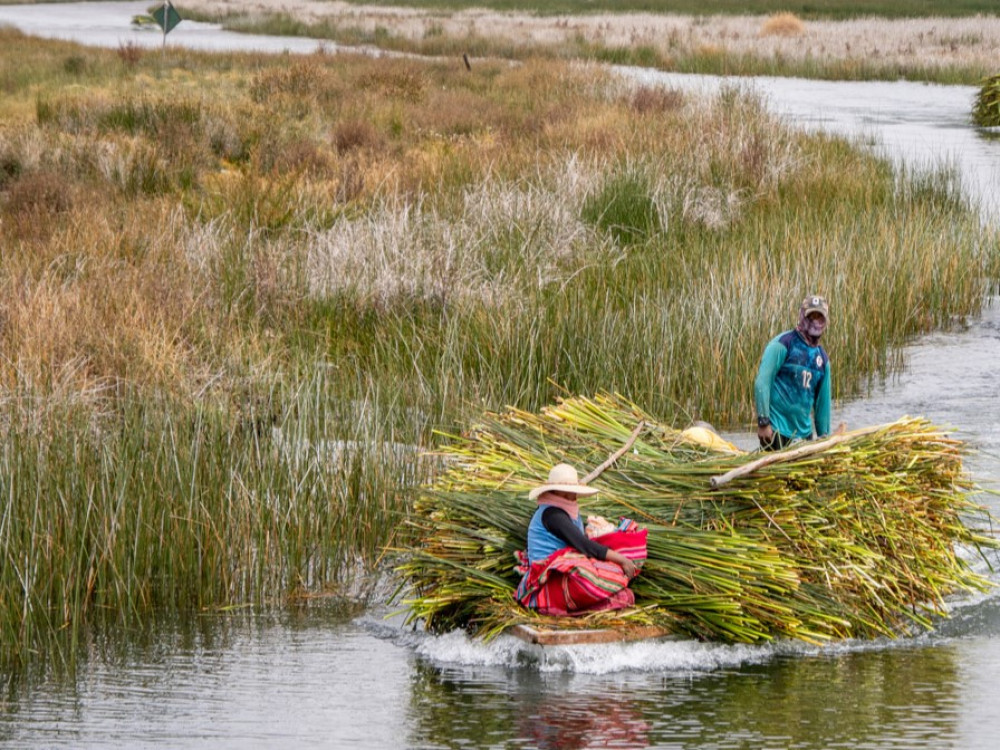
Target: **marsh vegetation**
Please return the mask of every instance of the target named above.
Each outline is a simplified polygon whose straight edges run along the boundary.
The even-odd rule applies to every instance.
[[[899,367],[899,346],[911,336],[976,314],[997,275],[997,239],[960,197],[949,173],[903,174],[840,139],[805,135],[776,122],[753,97],[735,88],[707,101],[660,89],[635,88],[595,67],[546,59],[476,64],[319,54],[307,57],[100,50],[37,40],[0,30],[5,107],[0,124],[0,516],[0,630],[4,663],[60,654],[71,661],[75,640],[88,620],[130,621],[154,611],[279,604],[320,593],[365,596],[386,542],[396,543],[415,486],[435,469],[421,452],[486,408],[538,408],[564,393],[618,391],[670,424],[703,418],[728,427],[748,424],[751,375],[764,340],[789,323],[806,289],[833,299],[836,397],[846,398]]]
[[[777,14],[789,11],[810,18],[849,18],[875,16],[891,18],[904,17],[966,16],[978,13],[987,14],[995,12],[995,5],[988,0],[814,0],[808,2],[790,2],[786,0],[714,0],[710,5],[694,0],[588,0],[585,4],[577,0],[557,0],[545,3],[543,8],[536,0],[346,0],[350,4],[358,6],[393,6],[456,10],[472,8],[488,8],[500,10],[527,10],[547,14],[563,14],[581,12],[581,5],[587,12],[637,12],[712,15]]]
[[[1000,46],[1000,19],[993,5],[975,0],[965,3],[892,1],[811,3],[798,7],[765,1],[733,3],[664,2],[657,0],[617,3],[452,2],[314,3],[303,0],[265,0],[249,7],[218,0],[181,8],[186,18],[218,21],[231,30],[312,37],[346,45],[365,45],[402,52],[452,57],[523,59],[542,57],[618,63],[679,72],[736,75],[768,75],[847,80],[908,80],[972,84],[996,72],[995,50]]]

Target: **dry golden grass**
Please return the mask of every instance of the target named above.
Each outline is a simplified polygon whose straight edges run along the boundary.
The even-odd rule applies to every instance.
[[[871,205],[865,191],[882,184],[872,161],[795,133],[775,122],[754,99],[734,90],[711,102],[630,84],[595,67],[539,59],[517,65],[479,60],[472,71],[445,61],[317,55],[289,60],[264,56],[214,58],[185,53],[183,64],[167,69],[155,55],[138,61],[134,77],[124,76],[114,51],[91,51],[72,68],[94,72],[86,84],[62,74],[67,48],[35,42],[12,55],[32,62],[17,74],[37,82],[11,91],[11,111],[24,113],[0,129],[0,298],[2,379],[8,387],[55,383],[91,394],[101,384],[122,382],[183,394],[317,351],[346,352],[436,389],[438,329],[420,329],[423,312],[446,308],[476,330],[478,317],[502,317],[511,342],[494,341],[485,331],[484,353],[453,354],[486,372],[483,382],[445,384],[452,394],[510,380],[520,314],[546,284],[561,284],[632,257],[627,243],[650,236],[682,267],[688,229],[728,259],[733,242],[756,258],[755,242],[769,243],[782,216],[820,245],[834,218],[799,220],[788,196],[838,196],[846,206]],[[774,281],[798,277],[744,260],[732,272],[761,294],[761,310],[792,293]],[[371,329],[384,325],[386,310],[398,313],[427,362],[405,361]],[[663,272],[693,300],[725,296],[699,286],[706,268]],[[680,404],[685,397],[668,365],[661,365],[653,391]],[[540,393],[552,371],[527,372],[519,393]],[[630,382],[648,376],[649,364],[637,354]],[[647,340],[664,335],[666,321],[654,316]],[[357,316],[330,324],[325,306]],[[614,315],[599,324],[609,326],[609,341],[620,335]],[[805,287],[829,270],[809,268]],[[608,352],[629,368],[634,358]],[[680,309],[671,320],[698,318]],[[853,356],[871,365],[875,354]]]
[[[141,59],[134,80],[114,75],[90,87],[56,85],[20,94],[36,103],[39,122],[10,122],[0,133],[0,232],[5,250],[0,267],[0,318],[3,322],[1,381],[6,387],[96,393],[109,384],[123,383],[192,394],[219,370],[239,369],[261,352],[261,329],[294,321],[303,295],[351,283],[374,301],[450,296],[439,269],[454,266],[457,278],[472,278],[471,293],[477,299],[507,294],[490,280],[478,280],[477,260],[458,265],[425,246],[429,238],[462,237],[441,213],[468,182],[478,192],[493,178],[542,171],[576,146],[612,155],[626,146],[617,123],[621,104],[597,95],[606,79],[547,62],[521,67],[480,64],[476,76],[455,76],[451,67],[418,62],[318,56],[289,65],[264,57],[245,86],[233,72],[189,63],[182,75],[146,76]],[[427,212],[406,207],[400,224],[383,208],[357,223],[341,221],[329,235],[325,230],[348,205],[360,210],[393,195],[416,196]],[[306,281],[305,267],[328,268],[332,258],[307,260],[320,249],[344,244],[353,254],[332,271],[334,282]],[[505,215],[496,202],[517,200],[507,197],[466,197],[473,214],[464,233],[477,243],[475,222]],[[561,253],[571,248],[578,221],[546,230]],[[521,213],[534,222],[558,197],[546,192]],[[573,130],[584,108],[588,116],[579,134]]]
[[[641,114],[658,114],[677,109],[684,104],[684,93],[674,89],[665,89],[661,87],[655,87],[641,86],[632,97],[632,107]]]
[[[773,36],[792,37],[802,35],[805,31],[805,25],[800,18],[794,14],[789,12],[783,12],[771,16],[766,19],[762,25],[760,31],[761,36]]]
[[[73,379],[81,391],[93,391],[97,385],[122,381],[172,389],[198,375],[199,364],[193,356],[192,341],[197,338],[192,319],[202,308],[198,290],[205,288],[182,257],[176,235],[176,218],[164,206],[134,206],[134,212],[116,223],[92,219],[95,203],[72,213],[42,241],[22,241],[5,255],[0,281],[1,310],[4,321],[4,384],[9,387],[49,389]]]
[[[718,72],[717,67],[702,65],[704,56],[728,55],[725,70],[736,73],[735,62],[754,59],[761,63],[754,72],[776,73],[762,64],[781,56],[784,74],[829,77],[859,76],[896,79],[902,73],[916,79],[973,83],[996,69],[996,51],[1000,46],[1000,15],[951,18],[817,20],[809,22],[807,34],[790,22],[782,33],[763,33],[762,28],[791,12],[770,18],[762,15],[728,16],[724,15],[692,16],[669,14],[629,13],[542,16],[525,13],[480,9],[442,13],[437,9],[394,8],[338,3],[318,3],[307,0],[258,0],[254,14],[281,13],[307,24],[357,27],[372,35],[377,27],[384,30],[383,46],[459,59],[461,51],[479,47],[478,57],[541,54],[570,57],[584,49],[653,50],[657,61],[632,58],[632,64],[674,66],[693,72]],[[233,12],[231,0],[204,0],[198,11],[224,18]],[[436,30],[431,38],[426,34],[429,23]],[[346,38],[337,41],[348,45],[356,42]]]

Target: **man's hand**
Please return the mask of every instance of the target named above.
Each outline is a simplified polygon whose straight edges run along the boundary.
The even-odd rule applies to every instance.
[[[762,427],[758,427],[757,434],[759,439],[767,443],[772,442],[775,434],[772,426],[769,424]]]

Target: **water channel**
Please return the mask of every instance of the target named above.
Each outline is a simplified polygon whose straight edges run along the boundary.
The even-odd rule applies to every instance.
[[[990,750],[998,745],[995,676],[1000,670],[1000,594],[954,601],[953,616],[930,634],[896,641],[852,642],[819,648],[792,643],[753,647],[677,642],[558,649],[542,656],[509,636],[483,646],[457,634],[434,637],[405,628],[379,610],[358,613],[323,604],[277,614],[209,615],[192,622],[159,622],[133,633],[95,631],[74,678],[0,674],[0,748],[95,748],[180,747],[245,748],[594,748],[944,748]],[[841,83],[755,78],[751,84],[775,110],[804,126],[854,136],[889,157],[912,166],[950,164],[988,222],[1000,217],[1000,143],[967,123],[973,88],[899,83]],[[1000,311],[995,304],[964,329],[925,336],[906,349],[906,372],[863,399],[835,406],[835,418],[856,426],[892,420],[906,413],[955,427],[977,450],[969,464],[975,478],[984,487],[1000,487],[1000,432],[995,413],[1000,387],[994,369],[1000,360]],[[131,38],[151,47],[163,43],[159,34],[131,30],[129,20],[149,7],[141,2],[0,6],[0,22],[42,36],[111,47]],[[202,48],[313,52],[317,41],[229,34],[209,24],[183,23],[169,36],[169,44]],[[719,86],[719,79],[622,70],[646,82],[703,90]],[[1000,499],[985,494],[982,499],[1000,514]]]

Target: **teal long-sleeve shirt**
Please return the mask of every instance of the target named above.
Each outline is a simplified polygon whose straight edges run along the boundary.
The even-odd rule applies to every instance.
[[[754,384],[755,403],[757,416],[770,418],[773,430],[788,438],[799,439],[812,439],[814,430],[817,438],[829,434],[831,415],[831,371],[829,358],[821,345],[810,346],[797,330],[781,333],[770,341],[765,348]]]

